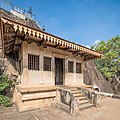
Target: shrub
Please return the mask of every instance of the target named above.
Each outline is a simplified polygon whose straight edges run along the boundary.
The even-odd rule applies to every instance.
[[[12,87],[12,82],[8,77],[7,75],[3,74],[1,75],[0,76],[0,105],[2,105],[6,106],[6,107],[11,105],[10,98],[9,99],[6,95],[5,97],[6,93],[6,90],[11,87]]]
[[[10,98],[6,97],[8,96],[0,95],[0,104],[5,106],[6,107],[11,106],[11,103]]]

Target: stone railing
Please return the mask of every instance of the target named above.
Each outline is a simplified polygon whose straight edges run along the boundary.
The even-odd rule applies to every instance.
[[[102,105],[101,100],[101,94],[98,93],[100,92],[94,91],[94,90],[83,87],[78,87],[78,88],[84,96],[88,98],[89,102],[91,103],[96,107],[100,107]]]
[[[78,98],[77,100],[74,96],[73,98],[73,93],[72,95],[71,91],[67,90],[68,89],[58,88],[57,91],[57,103],[63,103],[67,105],[68,107],[69,105],[69,113],[73,115],[77,115],[79,112],[79,103]]]

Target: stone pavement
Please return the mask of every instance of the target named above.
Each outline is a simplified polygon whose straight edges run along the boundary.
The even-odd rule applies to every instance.
[[[33,110],[32,111],[22,112],[20,113],[17,108],[16,105],[14,105],[11,107],[6,108],[1,106],[0,107],[0,120],[120,120],[120,99],[107,98],[103,98],[105,99],[102,99],[102,107],[98,108],[93,107],[85,110],[81,111],[79,115],[75,116],[70,115],[67,111],[64,111],[59,108],[55,106],[49,107],[49,108]]]

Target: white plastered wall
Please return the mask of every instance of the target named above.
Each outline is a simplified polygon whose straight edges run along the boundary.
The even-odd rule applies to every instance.
[[[69,52],[64,51],[59,49],[47,47],[48,48],[44,48],[40,46],[40,47],[35,44],[37,43],[30,43],[32,44],[28,44],[27,50],[28,48],[28,54],[39,55],[39,64],[40,62],[39,66],[40,70],[38,71],[32,70],[28,70],[28,77],[27,77],[23,77],[27,75],[22,75],[22,79],[24,80],[21,80],[23,84],[30,85],[55,85],[55,57],[64,59],[64,77],[63,84],[66,85],[79,85],[82,81],[83,83],[83,72],[80,74],[76,73],[76,62],[83,63],[83,58],[79,57],[76,57],[74,56]],[[43,68],[43,57],[45,56],[53,58],[51,60],[51,71],[44,71]],[[74,63],[74,73],[68,73],[68,61],[73,61]],[[25,83],[27,82],[24,82],[26,78],[28,79],[27,81],[29,82]],[[83,64],[82,65],[83,67]]]

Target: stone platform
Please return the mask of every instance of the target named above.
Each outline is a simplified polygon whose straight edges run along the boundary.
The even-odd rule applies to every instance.
[[[17,103],[18,107],[20,112],[30,110],[36,109],[40,108],[49,107],[53,104],[55,103],[56,93],[56,89],[58,89],[54,86],[23,86],[19,85],[17,86],[16,86],[13,99],[14,99],[13,101]]]

